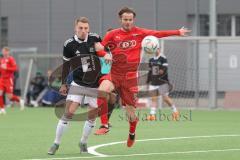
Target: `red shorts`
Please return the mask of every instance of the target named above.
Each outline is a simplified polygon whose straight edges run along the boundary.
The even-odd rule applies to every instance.
[[[131,105],[132,106],[136,106],[137,99],[136,95],[138,91],[137,83],[137,79],[136,76],[120,76],[112,74],[108,74],[101,77],[100,82],[100,83],[104,80],[108,80],[112,82],[113,83],[116,90],[120,96],[123,104]]]
[[[13,79],[11,78],[0,78],[0,90],[5,91],[7,93],[11,93],[9,94],[13,93],[13,88],[14,84],[13,83]]]

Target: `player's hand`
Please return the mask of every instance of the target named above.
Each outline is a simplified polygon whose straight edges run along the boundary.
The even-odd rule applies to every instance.
[[[7,69],[7,65],[5,64],[1,64],[1,68],[3,69]]]
[[[192,31],[188,29],[183,26],[183,27],[179,29],[180,35],[181,36],[186,36]]]
[[[112,62],[112,55],[108,53],[106,54],[105,54],[104,58],[106,63],[111,64]]]
[[[164,74],[164,70],[162,69],[160,69],[159,72],[160,75],[163,75]]]
[[[59,90],[60,94],[66,96],[67,94],[68,89],[66,84],[65,84],[61,85],[61,86]]]

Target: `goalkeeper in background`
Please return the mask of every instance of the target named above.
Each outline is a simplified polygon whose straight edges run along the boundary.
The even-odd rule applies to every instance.
[[[149,59],[149,67],[150,69],[148,73],[148,77],[147,82],[149,85],[149,90],[154,90],[158,89],[158,90],[160,94],[163,98],[164,102],[168,104],[168,106],[172,108],[172,120],[176,120],[175,121],[179,119],[179,113],[175,105],[172,100],[169,96],[169,92],[171,89],[172,88],[168,78],[168,64],[166,56],[162,53],[160,51],[160,46],[158,43],[158,48],[156,53],[154,57]],[[158,103],[158,97],[153,97],[152,96],[150,106],[151,104],[150,114],[147,118],[147,120],[151,121],[156,120],[156,112]]]

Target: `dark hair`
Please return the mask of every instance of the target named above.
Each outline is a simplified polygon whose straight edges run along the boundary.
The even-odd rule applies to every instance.
[[[107,31],[108,32],[114,29],[112,28],[108,28]]]
[[[85,23],[89,23],[89,21],[87,17],[79,17],[81,18],[77,18],[75,21],[75,25],[79,23],[80,22]]]
[[[134,8],[124,7],[119,11],[119,13],[118,14],[121,19],[122,15],[122,14],[127,13],[132,13],[135,19],[136,16],[136,14],[135,11],[132,9]]]

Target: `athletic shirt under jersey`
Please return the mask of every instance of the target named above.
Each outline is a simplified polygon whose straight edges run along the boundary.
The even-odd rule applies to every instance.
[[[80,56],[82,57],[78,59],[74,63],[78,63],[79,61],[79,68],[73,71],[73,81],[79,85],[88,87],[95,88],[99,86],[98,81],[101,75],[100,70],[101,72],[100,62],[98,58],[96,58],[97,54],[95,49],[94,44],[98,42],[102,42],[100,36],[95,33],[89,33],[85,40],[80,40],[76,35],[73,37],[64,42],[63,56],[63,60],[66,61],[70,61],[71,66],[73,65],[73,58],[77,58],[75,57]],[[86,63],[87,63],[87,69],[82,65]],[[94,55],[95,56],[90,56],[90,55]]]
[[[167,60],[165,56],[158,56],[160,57],[156,57],[150,58],[149,63],[150,70],[148,74],[148,83],[149,81],[151,85],[161,85],[165,83],[168,83],[168,74],[167,70],[168,64]],[[164,72],[161,76],[160,74],[160,70],[163,70]]]

